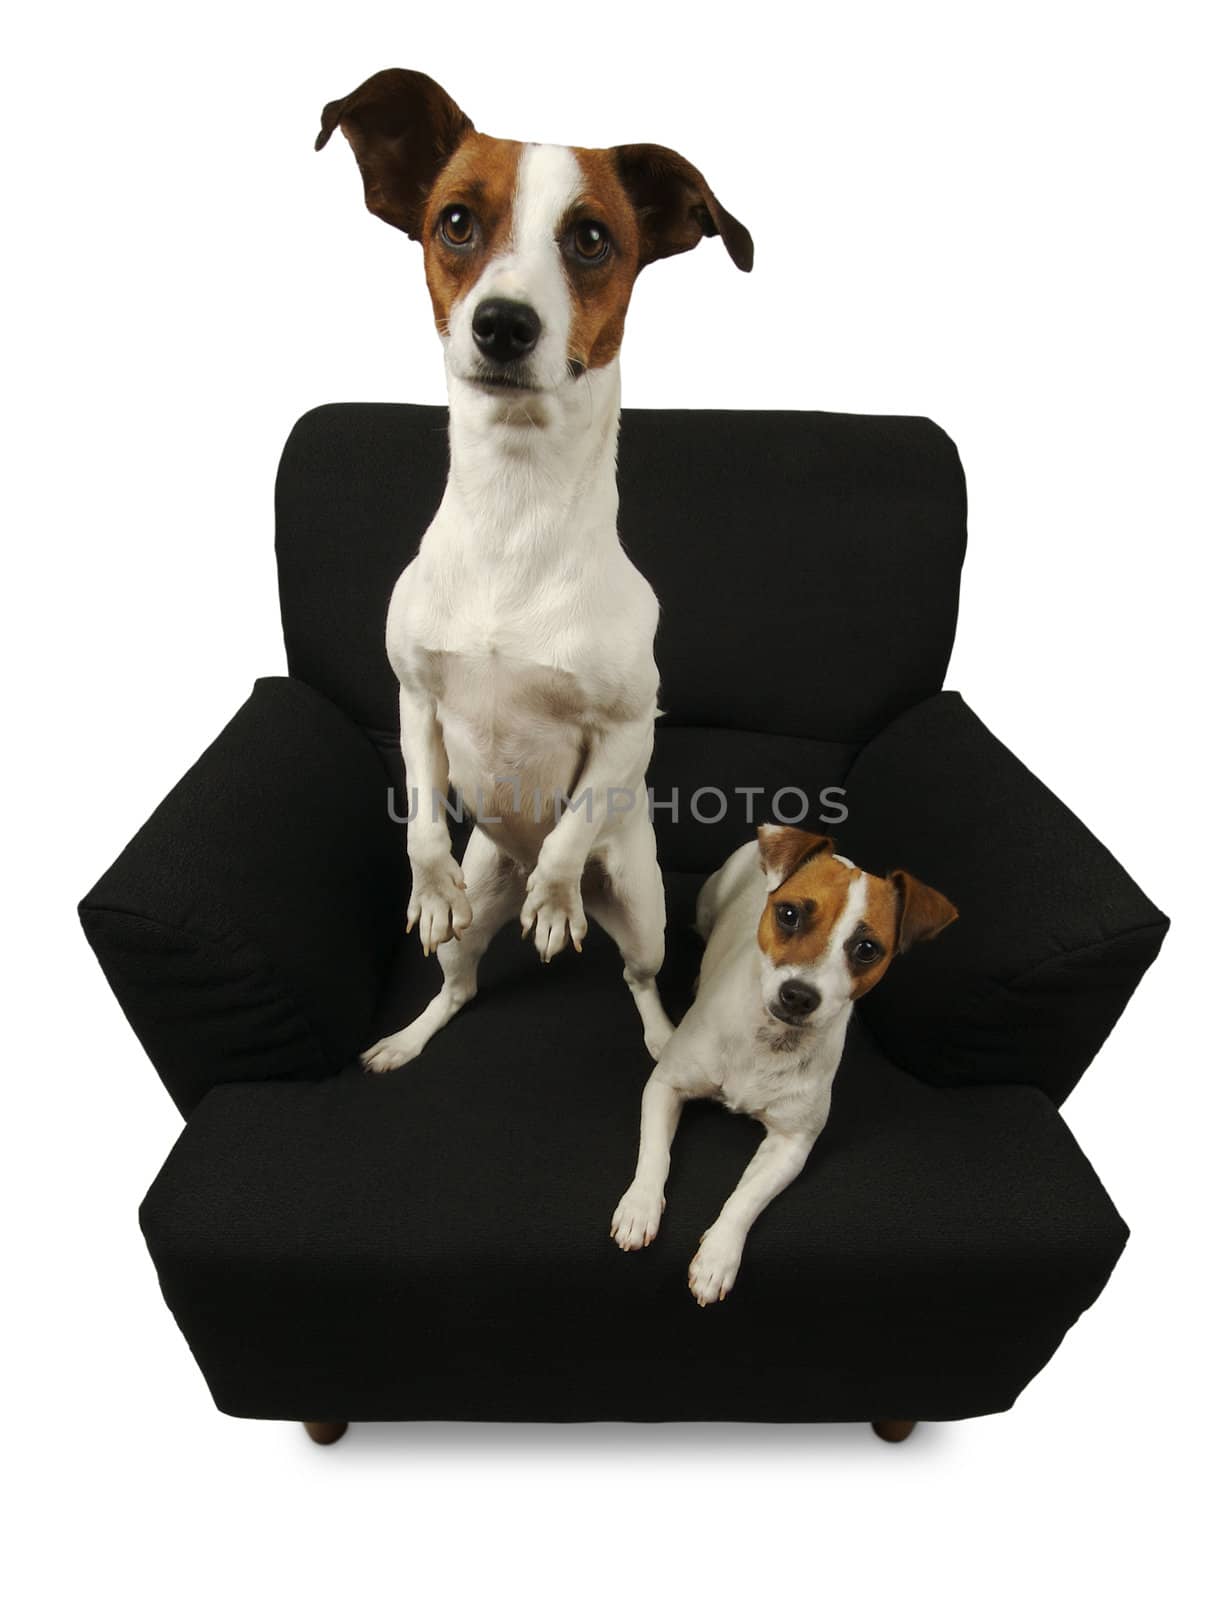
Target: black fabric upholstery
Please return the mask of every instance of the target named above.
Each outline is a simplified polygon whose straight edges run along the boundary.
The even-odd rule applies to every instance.
[[[804,1174],[760,1220],[731,1300],[701,1315],[686,1293],[686,1262],[753,1149],[758,1129],[706,1105],[686,1111],[662,1236],[644,1256],[622,1256],[607,1239],[609,1216],[634,1167],[638,1096],[649,1065],[614,951],[600,931],[546,969],[505,929],[483,965],[481,992],[415,1063],[384,1079],[357,1070],[357,1051],[416,1013],[438,985],[438,968],[402,930],[408,888],[403,829],[388,819],[389,788],[403,787],[382,625],[389,592],[436,506],[448,460],[444,413],[429,407],[319,407],[295,425],[277,476],[277,541],[290,680],[266,680],[81,904],[85,929],[127,1015],[188,1122],[141,1211],[163,1289],[220,1406],[239,1415],[291,1417],[949,1418],[1008,1407],[1104,1284],[1127,1235],[1055,1107],[1101,1042],[1161,940],[1166,921],[1083,827],[941,686],[957,608],[965,500],[957,454],[941,431],[923,420],[719,412],[626,414],[620,468],[623,538],[662,599],[663,706],[651,776],[671,910],[663,991],[676,1017],[687,1005],[700,954],[689,925],[697,886],[788,788],[789,817],[818,827],[841,804],[840,847],[873,869],[903,864],[951,894],[962,911],[957,927],[900,960],[854,1022],[829,1124]]]
[[[236,1414],[291,1417],[697,1418],[835,1420],[882,1415],[953,1417],[1005,1408],[1104,1284],[1127,1231],[1052,1104],[1032,1088],[934,1089],[892,1066],[865,1030],[855,1028],[837,1081],[832,1118],[805,1173],[756,1225],[734,1295],[718,1311],[699,1312],[686,1289],[687,1262],[762,1135],[755,1125],[705,1104],[687,1108],[679,1131],[662,1234],[647,1253],[626,1257],[608,1239],[609,1217],[634,1168],[640,1088],[649,1065],[613,946],[594,933],[582,954],[544,968],[508,928],[488,954],[483,991],[410,1068],[376,1079],[350,1068],[323,1083],[222,1086],[199,1107],[146,1199],[141,1218],[169,1302],[221,1407]],[[671,959],[664,990],[675,1013],[683,1007],[700,951],[688,933],[699,876],[670,875]],[[379,1021],[391,1027],[418,1008],[435,985],[434,973],[408,942]]]
[[[862,1007],[862,1016],[895,1061],[934,1083],[1034,1083],[1061,1103],[1099,1049],[1161,944],[1169,923],[1089,830],[994,737],[957,694],[947,691],[909,710],[865,746],[846,780],[849,817],[839,830],[841,848],[873,871],[903,866],[942,889],[960,909],[960,920],[939,939],[914,951]]]
[[[120,1003],[179,1108],[187,1115],[209,1088],[220,1081],[331,1074],[367,1042],[372,1011],[403,931],[409,880],[402,833],[388,818],[386,774],[367,738],[316,690],[292,680],[266,678],[80,904],[82,924]]]
[[[824,817],[839,816],[843,802],[843,784],[857,747],[851,745],[743,730],[671,725],[666,720],[658,724],[648,776],[659,857],[664,869],[710,873],[749,837],[755,824],[774,819],[773,803],[790,822],[824,832]]]

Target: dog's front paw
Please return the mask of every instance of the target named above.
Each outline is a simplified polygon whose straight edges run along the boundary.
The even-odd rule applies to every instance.
[[[424,953],[430,956],[439,945],[454,937],[459,939],[472,920],[472,911],[466,895],[460,867],[450,854],[437,860],[412,865],[412,889],[407,918],[407,933],[417,925]]]
[[[619,1202],[612,1219],[611,1238],[623,1251],[635,1251],[647,1247],[656,1237],[665,1202],[663,1192],[634,1182]]]
[[[578,880],[553,878],[544,873],[540,865],[530,874],[526,884],[526,897],[521,911],[520,922],[524,938],[533,935],[536,950],[543,962],[549,962],[569,940],[578,953],[588,930]]]
[[[700,1247],[690,1264],[688,1276],[690,1290],[699,1305],[705,1306],[726,1298],[734,1285],[741,1261],[743,1242],[714,1225],[702,1237]]]

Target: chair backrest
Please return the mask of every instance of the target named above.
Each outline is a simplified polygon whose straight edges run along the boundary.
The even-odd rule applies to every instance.
[[[966,523],[965,485],[956,449],[941,429],[925,419],[782,411],[628,410],[622,414],[619,451],[620,531],[625,547],[661,599],[661,622],[656,645],[663,710],[652,774],[663,863],[707,871],[764,816],[782,787],[805,792],[813,821],[821,788],[839,784],[859,746],[895,715],[941,688],[954,636]],[[324,692],[385,744],[396,737],[396,685],[384,653],[384,622],[390,590],[440,503],[448,466],[447,413],[443,407],[352,403],[321,406],[298,420],[283,451],[276,487],[277,550],[283,624],[290,672]],[[774,808],[791,820],[802,803],[793,795]]]

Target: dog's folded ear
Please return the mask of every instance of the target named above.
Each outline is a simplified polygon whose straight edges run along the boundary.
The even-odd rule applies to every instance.
[[[758,830],[760,865],[768,879],[769,891],[774,891],[806,861],[834,848],[834,842],[830,837],[817,835],[789,825],[764,824]]]
[[[920,941],[932,938],[957,919],[958,911],[945,896],[905,871],[895,870],[887,874],[897,893],[897,953],[903,953]]]
[[[473,129],[473,123],[440,86],[421,72],[388,68],[370,77],[349,95],[324,105],[315,150],[323,148],[338,125],[352,148],[361,171],[367,208],[376,216],[420,240],[422,236],[424,204],[436,178],[464,136]]]
[[[612,146],[610,152],[621,180],[637,212],[640,234],[639,266],[694,248],[702,238],[720,235],[731,258],[740,269],[749,273],[753,266],[754,244],[748,230],[720,205],[702,174],[688,161],[672,149],[653,144]]]

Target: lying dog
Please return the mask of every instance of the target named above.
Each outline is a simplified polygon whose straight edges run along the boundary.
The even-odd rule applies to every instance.
[[[411,796],[408,849],[413,876],[407,926],[418,925],[424,952],[439,951],[444,988],[415,1021],[364,1052],[367,1068],[383,1072],[408,1062],[475,992],[478,962],[496,931],[516,916],[544,962],[586,937],[588,913],[615,938],[654,1060],[673,1031],[655,989],[664,949],[665,905],[645,784],[657,710],[656,597],[618,542],[615,462],[620,402],[619,351],[630,292],[641,268],[719,234],[737,266],[750,271],[754,248],[747,230],[719,204],[701,173],[676,152],[652,144],[593,149],[516,142],[482,135],[439,85],[421,74],[392,68],[324,107],[318,150],[339,125],[359,162],[368,209],[423,244],[428,288],[444,349],[450,412],[450,472],[440,509],[393,593],[387,622],[387,652],[400,684],[401,741]],[[451,785],[475,822],[462,867],[455,862],[441,798]]]
[[[761,1122],[767,1132],[741,1180],[702,1240],[688,1272],[691,1291],[701,1307],[725,1298],[735,1283],[749,1229],[767,1205],[799,1175],[826,1120],[853,1004],[880,981],[894,957],[949,925],[958,913],[944,896],[901,870],[873,877],[835,853],[832,839],[785,826],[765,826],[706,881],[699,896],[696,927],[706,942],[695,1002],[671,1038],[643,1092],[640,1147],[635,1177],[614,1213],[610,1234],[624,1251],[650,1245],[659,1227],[673,1139],[685,1100],[710,1097]]]

